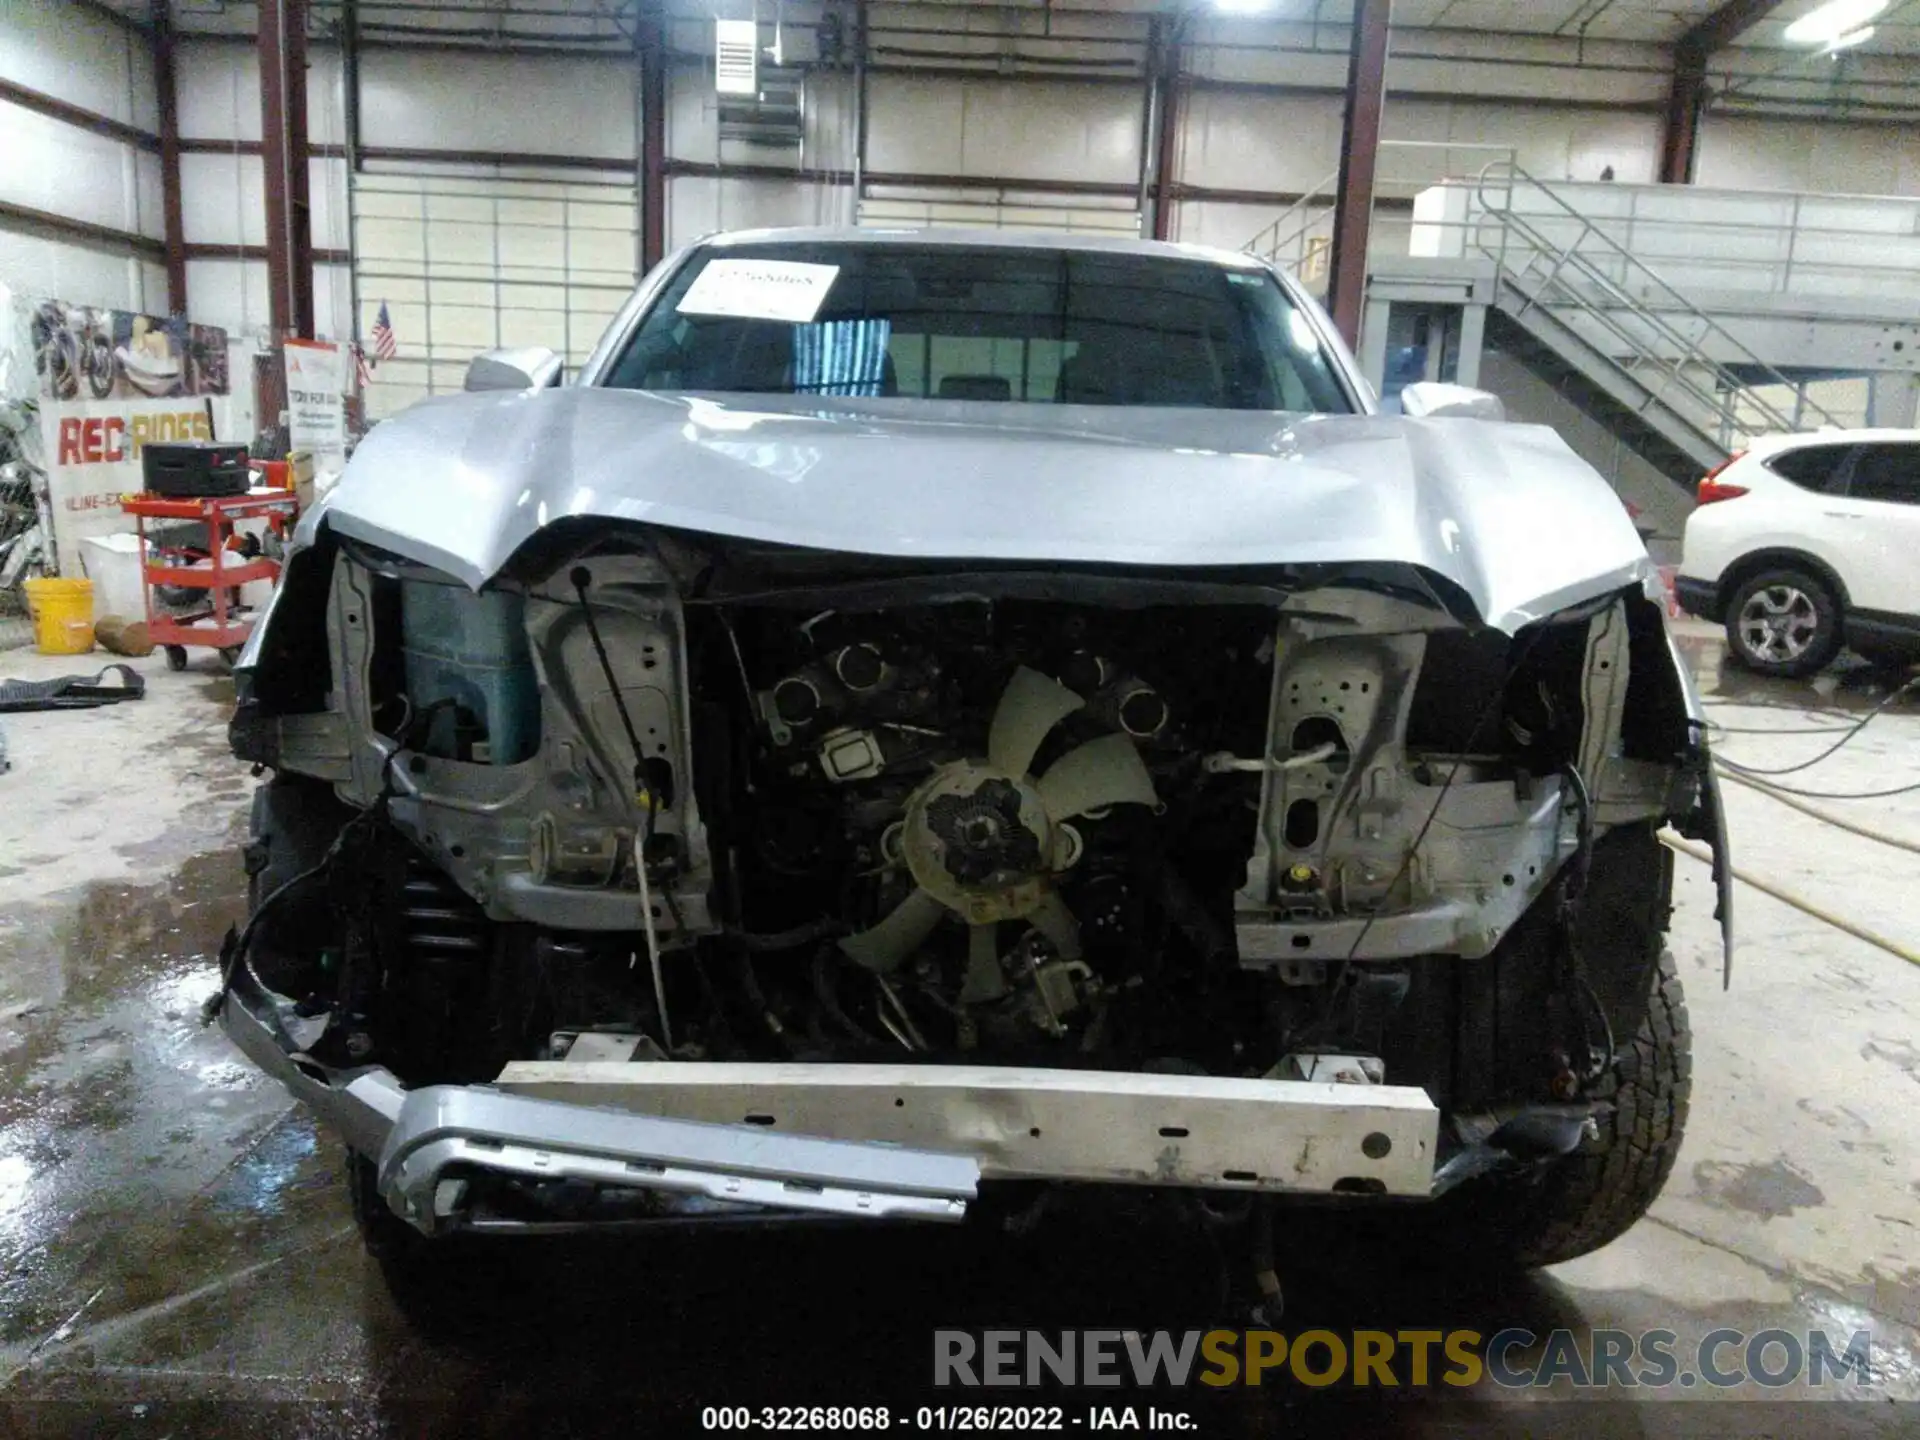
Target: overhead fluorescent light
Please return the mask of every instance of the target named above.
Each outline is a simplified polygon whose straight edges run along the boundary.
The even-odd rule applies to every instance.
[[[1865,26],[1839,37],[1826,47],[1826,53],[1833,54],[1856,47],[1871,38],[1875,32],[1875,26]]]
[[[1829,0],[1787,27],[1785,37],[1790,43],[1828,45],[1850,36],[1888,9],[1892,0]]]
[[[1251,15],[1267,12],[1275,7],[1276,0],[1214,0],[1215,8],[1229,14]]]

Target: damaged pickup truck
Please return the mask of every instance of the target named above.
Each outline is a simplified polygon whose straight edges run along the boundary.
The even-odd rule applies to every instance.
[[[1689,1038],[1679,979],[1663,947],[1672,883],[1663,825],[1711,842],[1725,893],[1726,850],[1698,707],[1665,628],[1654,567],[1610,487],[1547,429],[1501,423],[1491,396],[1418,386],[1386,417],[1316,304],[1260,261],[1166,244],[963,234],[799,230],[708,239],[653,271],[571,382],[545,352],[499,352],[474,362],[467,389],[379,425],[302,528],[271,609],[239,661],[234,751],[266,769],[245,854],[253,911],[226,951],[220,1016],[235,1042],[345,1136],[356,1217],[379,1255],[418,1254],[446,1234],[789,1213],[953,1220],[993,1194],[1035,1203],[1061,1186],[1160,1187],[1266,1215],[1279,1203],[1420,1207],[1470,1195],[1498,1260],[1550,1264],[1606,1244],[1645,1212],[1673,1164],[1688,1104]]]

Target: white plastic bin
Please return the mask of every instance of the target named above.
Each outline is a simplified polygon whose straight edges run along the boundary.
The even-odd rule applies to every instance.
[[[145,605],[139,537],[132,533],[114,533],[108,535],[83,537],[80,546],[83,571],[93,586],[94,616],[96,620],[110,616],[133,620],[145,617]]]

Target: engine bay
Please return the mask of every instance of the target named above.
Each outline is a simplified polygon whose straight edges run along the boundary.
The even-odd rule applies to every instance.
[[[1150,610],[1101,614],[1074,606],[980,601],[867,615],[750,613],[720,619],[738,663],[745,762],[731,794],[714,798],[737,845],[742,922],[750,933],[839,930],[805,962],[832,1039],[859,1047],[1048,1060],[1098,1056],[1121,1065],[1213,1051],[1225,1029],[1208,1009],[1245,1004],[1231,956],[1232,902],[1253,844],[1258,777],[1208,770],[1206,757],[1258,749],[1265,726],[1273,617],[1257,610]]]

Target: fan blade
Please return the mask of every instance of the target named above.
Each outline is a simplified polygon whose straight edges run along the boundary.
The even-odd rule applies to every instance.
[[[1064,755],[1037,783],[1038,793],[1049,818],[1057,823],[1117,803],[1136,803],[1151,806],[1158,803],[1152,779],[1131,740],[1115,733],[1089,742]]]
[[[923,889],[916,889],[889,914],[869,929],[839,941],[841,950],[859,965],[878,973],[887,973],[897,968],[931,933],[947,910],[936,898]]]
[[[1008,988],[998,960],[997,925],[993,923],[970,926],[968,964],[959,1002],[964,1005],[988,1002],[1001,998]]]
[[[1058,955],[1065,960],[1079,959],[1082,953],[1078,921],[1057,891],[1050,891],[1039,907],[1026,917],[1027,922],[1051,943]]]
[[[1014,776],[1026,775],[1043,740],[1056,724],[1085,703],[1074,691],[1030,668],[1022,666],[1014,672],[991,720],[986,757],[991,765]]]

